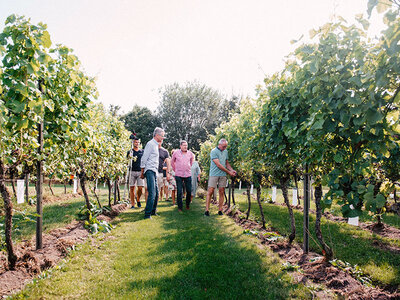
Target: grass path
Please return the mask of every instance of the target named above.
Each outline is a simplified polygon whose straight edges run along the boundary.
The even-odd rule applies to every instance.
[[[45,299],[222,299],[272,299],[309,298],[310,294],[306,287],[292,283],[289,275],[281,269],[282,262],[273,254],[257,247],[254,238],[242,234],[242,230],[226,216],[217,216],[214,208],[211,217],[203,217],[203,203],[196,199],[190,210],[180,213],[167,202],[162,202],[159,206],[160,215],[150,220],[144,220],[142,211],[130,210],[120,215],[115,223],[118,227],[109,234],[97,237],[81,246],[69,256],[69,261],[60,268],[52,271],[49,277],[29,286],[14,298]]]

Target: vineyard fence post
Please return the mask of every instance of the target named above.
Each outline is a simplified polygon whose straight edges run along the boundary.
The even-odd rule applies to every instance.
[[[36,190],[37,194],[36,209],[37,214],[36,229],[36,249],[42,249],[42,240],[43,212],[42,202],[43,196],[43,162],[41,156],[43,152],[43,121],[38,124],[38,138],[39,146],[38,150],[39,158],[37,162],[37,183]]]
[[[309,168],[308,164],[305,165],[304,182],[304,208],[303,213],[304,217],[303,226],[303,249],[304,253],[308,253],[309,251],[309,217],[310,195],[310,181]]]

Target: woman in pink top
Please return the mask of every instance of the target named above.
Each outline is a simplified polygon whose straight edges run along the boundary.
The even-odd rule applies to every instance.
[[[193,163],[194,159],[194,154],[190,151],[188,151],[188,143],[184,140],[180,142],[180,150],[174,152],[171,161],[171,166],[175,173],[175,177],[177,186],[177,198],[178,210],[182,212],[183,206],[182,198],[183,190],[183,184],[185,185],[186,193],[186,209],[189,209],[190,204],[191,200],[191,167]]]

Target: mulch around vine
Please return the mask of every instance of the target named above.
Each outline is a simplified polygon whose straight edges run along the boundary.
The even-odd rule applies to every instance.
[[[62,228],[54,229],[47,234],[43,234],[43,249],[35,250],[35,237],[28,241],[24,241],[14,246],[18,257],[16,270],[8,270],[6,254],[3,252],[0,253],[0,298],[7,296],[20,290],[42,272],[56,265],[62,258],[66,257],[68,253],[75,245],[83,243],[90,235],[88,231],[84,227],[82,222],[75,221]],[[121,212],[127,208],[127,204],[118,204],[113,206],[111,212],[106,216],[99,216],[99,219],[111,221],[113,217],[117,216]]]
[[[359,222],[359,228],[381,236],[387,238],[400,240],[400,229],[386,224],[381,224],[384,226],[377,226],[377,224],[371,222],[365,223]],[[374,246],[381,249],[390,251],[396,254],[400,254],[400,247],[393,245],[389,245],[376,240],[372,242]],[[336,216],[329,212],[325,212],[323,215],[325,218],[331,221],[338,222],[347,223],[348,219],[340,216]],[[294,209],[303,211],[303,206],[292,206]],[[287,206],[284,204],[276,204],[285,207]],[[315,214],[316,212],[312,210],[309,212]]]
[[[73,194],[69,193],[65,194],[55,195],[45,194],[43,197],[43,203],[48,203],[63,202],[74,198],[78,198],[82,197],[83,194],[80,192],[79,193]]]
[[[261,225],[254,221],[243,218],[244,214],[237,210],[233,211],[226,206],[224,206],[224,213],[234,219],[235,223],[246,229],[257,230],[260,234],[256,235],[260,240],[262,245],[267,246],[275,252],[285,261],[294,265],[298,265],[302,271],[301,273],[295,272],[293,277],[299,282],[305,284],[310,281],[315,283],[322,284],[327,287],[331,291],[348,299],[400,299],[400,294],[399,290],[391,291],[366,286],[346,272],[333,266],[324,260],[322,256],[316,253],[310,252],[306,256],[300,246],[294,243],[290,244],[286,241],[277,240],[273,241],[268,239],[262,233],[271,232],[278,234],[273,228],[263,229]]]
[[[375,223],[370,222],[366,223],[359,222],[359,227],[372,233],[385,237],[393,239],[400,239],[400,229],[393,226],[390,226],[386,224],[383,224],[382,228]],[[327,219],[338,222],[342,222],[347,223],[347,218],[342,217],[338,216],[333,216],[331,213],[327,212],[323,214]]]

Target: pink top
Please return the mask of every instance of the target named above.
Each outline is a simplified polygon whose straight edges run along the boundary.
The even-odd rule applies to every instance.
[[[189,150],[185,153],[184,153],[180,150],[178,150],[174,152],[174,153],[171,160],[171,166],[175,173],[175,176],[182,177],[191,177],[191,165],[193,164],[194,160],[194,154],[190,151]]]

